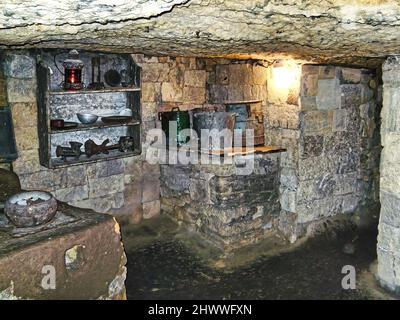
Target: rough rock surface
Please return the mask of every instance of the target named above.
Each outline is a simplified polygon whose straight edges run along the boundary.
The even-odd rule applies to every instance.
[[[400,57],[392,57],[385,62],[383,69],[383,76],[384,94],[382,114],[382,123],[381,132],[383,149],[381,159],[380,192],[381,210],[380,214],[379,231],[377,251],[378,255],[378,269],[377,276],[381,285],[397,294],[400,294],[400,265],[399,261],[400,233],[400,221],[399,217],[400,199],[399,193],[400,179],[398,174],[399,166],[399,154],[398,149],[400,133],[399,124],[400,115],[398,110],[400,81],[399,73],[400,69]]]
[[[280,154],[257,155],[254,160],[254,171],[248,175],[239,175],[234,173],[238,167],[233,164],[215,165],[211,164],[167,165],[161,165],[161,210],[187,225],[189,229],[198,231],[201,235],[219,247],[227,251],[258,241],[270,233],[279,213],[278,166]]]
[[[400,49],[400,40],[398,36],[400,6],[397,1],[373,0],[332,1],[252,0],[247,1],[235,0],[119,0],[115,1],[93,0],[61,0],[56,2],[48,0],[23,1],[19,0],[5,0],[0,5],[0,47],[89,47],[93,49],[130,51],[163,55],[210,56],[215,55],[224,56],[269,58],[271,53],[275,54],[285,53],[298,58],[322,62],[334,62],[364,64],[377,63],[376,58],[398,53]]]

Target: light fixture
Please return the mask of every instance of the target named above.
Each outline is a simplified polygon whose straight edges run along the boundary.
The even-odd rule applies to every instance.
[[[288,61],[281,60],[277,60],[273,63],[272,68],[272,75],[274,86],[278,89],[286,89],[290,88],[293,84],[296,78],[297,65],[292,62]]]
[[[71,50],[68,55],[68,58],[63,62],[64,70],[64,77],[63,88],[66,90],[81,90],[84,86],[82,80],[82,70],[84,66],[83,62],[79,58],[79,54],[77,50]]]

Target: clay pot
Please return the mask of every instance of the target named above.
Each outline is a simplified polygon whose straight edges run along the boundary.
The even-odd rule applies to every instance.
[[[57,201],[50,193],[41,191],[30,191],[16,194],[7,199],[4,210],[7,217],[12,223],[18,227],[31,227],[40,225],[50,221],[55,216],[57,209]]]

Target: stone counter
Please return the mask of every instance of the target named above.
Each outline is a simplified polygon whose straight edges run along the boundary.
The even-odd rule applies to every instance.
[[[228,251],[257,241],[272,231],[280,212],[279,195],[279,169],[280,153],[269,153],[244,156],[232,157],[232,163],[223,163],[224,159],[220,157],[219,164],[217,158],[213,157],[211,164],[161,165],[161,210],[187,225],[191,229],[197,231],[204,237],[223,249]]]
[[[11,228],[0,228],[0,299],[122,299],[126,298],[124,282],[126,275],[126,259],[121,241],[118,224],[112,216],[96,213],[90,210],[75,208],[60,202],[58,212],[62,212],[64,218],[55,219],[54,226],[34,233],[29,231],[25,234],[16,231]],[[54,270],[55,288],[49,278]],[[41,285],[45,282],[45,288]]]

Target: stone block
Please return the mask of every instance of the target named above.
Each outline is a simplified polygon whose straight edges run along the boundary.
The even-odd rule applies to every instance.
[[[317,65],[305,64],[303,66],[302,64],[301,74],[304,75],[314,74],[318,75],[319,73],[320,66]]]
[[[183,90],[183,102],[186,103],[201,104],[205,103],[206,99],[206,91],[205,87],[189,87],[185,86]]]
[[[158,63],[159,61],[157,56],[144,55],[143,58],[143,62],[146,63]]]
[[[218,65],[215,67],[216,73],[216,84],[219,85],[228,85],[229,83],[229,66],[227,65]]]
[[[342,97],[341,98],[341,108],[344,109],[354,109],[359,106],[362,102],[361,96],[362,90],[362,85],[348,84],[343,84],[345,85],[340,85],[340,92],[338,96]]]
[[[333,126],[332,128],[333,132],[344,131],[346,131],[348,123],[348,111],[345,109],[339,109],[333,111]]]
[[[298,176],[299,180],[306,180],[315,179],[319,177],[322,173],[326,172],[330,172],[330,160],[324,155],[319,156],[321,157],[305,158],[301,159],[298,164]]]
[[[36,80],[32,79],[21,79],[9,78],[7,81],[7,94],[9,103],[19,103],[17,102],[26,103],[36,103]]]
[[[336,185],[334,191],[334,195],[337,195],[354,194],[357,192],[358,188],[357,176],[357,172],[353,172],[353,173],[340,174],[336,174],[335,177]]]
[[[300,113],[300,120],[301,126],[305,135],[323,134],[324,132],[331,131],[332,127],[332,123],[333,113],[325,111],[304,111]]]
[[[400,176],[398,173],[400,169],[400,164],[388,163],[383,162],[381,163],[380,174],[380,187],[381,191],[385,191],[393,194],[397,194],[400,189]]]
[[[306,96],[308,97],[312,96],[316,96],[318,92],[318,75],[316,74],[306,74],[302,77],[301,86],[301,96]]]
[[[231,85],[227,86],[228,96],[228,100],[231,101],[240,101],[244,100],[243,87],[242,85],[235,85],[229,84]]]
[[[150,202],[152,201],[159,200],[160,196],[160,180],[158,179],[148,179],[144,178],[142,184],[142,189],[143,187],[142,194],[142,202]]]
[[[183,91],[182,87],[177,86],[170,82],[163,82],[161,88],[161,93],[162,101],[165,102],[182,102],[183,100]]]
[[[48,300],[69,300],[73,299],[84,300],[102,300],[122,298],[125,291],[124,287],[126,259],[120,237],[119,226],[112,217],[68,208],[69,213],[78,214],[85,218],[72,224],[65,224],[43,232],[38,239],[38,234],[25,236],[16,240],[14,244],[18,246],[18,250],[13,250],[12,245],[5,244],[4,251],[9,253],[0,257],[0,296],[5,288],[10,288],[11,298],[31,300],[41,299]],[[49,264],[53,266],[56,273],[56,287],[51,290],[44,289],[40,284],[43,279],[42,267]]]
[[[89,184],[89,198],[96,198],[108,195],[113,193],[122,192],[124,189],[124,177],[123,173],[118,175],[114,175],[100,178],[88,178]]]
[[[68,202],[68,203],[86,199],[89,197],[89,189],[87,185],[83,185],[83,186],[70,187],[62,189],[59,189],[55,190],[54,194],[57,199],[64,202]]]
[[[23,79],[30,79],[35,77],[36,73],[36,63],[35,58],[26,54],[21,54],[7,53],[5,57],[5,62],[4,73],[7,77]]]
[[[152,63],[148,64],[144,64],[143,66],[142,73],[142,83],[151,82],[161,82],[168,81],[169,79],[169,69],[167,64],[161,63]]]
[[[158,118],[158,114],[157,109],[158,107],[156,102],[143,102],[142,105],[142,119],[146,121],[153,120]]]
[[[148,83],[142,83],[141,89],[142,99],[143,102],[157,102],[161,100],[160,84],[158,83],[146,82]]]
[[[122,159],[114,159],[114,160],[95,162],[97,163],[89,164],[87,167],[87,175],[89,179],[103,178],[124,173],[124,163]]]
[[[52,192],[55,188],[55,182],[53,174],[54,173],[50,170],[42,170],[44,171],[39,171],[34,173],[30,173],[24,174],[19,175],[20,180],[22,189],[31,190],[42,190]]]
[[[13,171],[19,175],[21,174],[32,173],[40,171],[42,168],[39,161],[39,153],[38,149],[33,149],[35,150],[22,150],[18,151],[18,156],[19,156],[13,163]]]
[[[396,228],[400,228],[400,199],[397,194],[388,193],[382,190],[380,192],[380,204],[381,202],[380,220],[381,222],[392,226]]]
[[[370,101],[374,98],[374,90],[365,85],[361,87],[361,103],[366,103]]]
[[[319,188],[319,180],[316,178],[309,180],[303,180],[298,183],[297,194],[296,193],[297,199],[297,203],[300,204],[310,203],[315,200],[317,199],[321,199],[326,195],[321,192],[321,188]]]
[[[330,110],[339,109],[341,105],[340,93],[339,80],[337,79],[319,79],[318,82],[318,88],[316,98],[316,102],[318,110]]]
[[[254,65],[253,68],[253,79],[254,85],[257,85],[266,86],[267,79],[268,75],[267,69],[265,67]]]
[[[34,127],[24,127],[16,128],[15,131],[15,135],[16,143],[18,151],[31,150],[38,150],[39,146],[39,140],[38,136],[37,127],[36,126]]]
[[[12,110],[12,114],[14,125],[15,128],[32,127],[36,126],[37,124],[37,104],[35,103],[15,103],[11,105]]]
[[[131,175],[139,179],[142,177],[142,164],[143,166],[141,159],[140,159],[136,157],[128,157],[122,159],[124,166],[124,173],[130,175]]]
[[[124,192],[118,192],[110,196],[111,206],[112,209],[120,209],[124,206],[125,202],[125,199]]]
[[[252,85],[254,84],[253,75],[253,69],[251,64],[246,64],[240,63],[242,64],[232,64],[228,65],[229,71],[229,83],[232,85],[241,85],[248,84]]]
[[[145,219],[149,219],[157,216],[160,215],[160,200],[157,200],[155,201],[143,203],[143,218]]]
[[[377,255],[378,255],[378,259],[377,276],[378,280],[383,287],[391,291],[399,293],[400,291],[400,279],[398,275],[400,272],[399,267],[400,263],[400,259],[396,257],[393,253],[386,251],[378,246]]]
[[[208,91],[209,96],[208,98],[210,103],[218,103],[223,102],[228,100],[228,86],[212,85],[209,88],[209,93]]]
[[[302,148],[302,152],[301,156],[304,157],[312,157],[319,156],[323,153],[324,137],[321,135],[317,135],[313,136],[305,136],[303,139]]]
[[[184,72],[184,85],[190,87],[205,88],[206,80],[206,71],[204,70],[188,70]]]
[[[318,75],[319,75],[319,79],[333,79],[336,77],[338,70],[333,66],[319,66],[319,70]]]
[[[378,240],[378,244],[379,248],[385,251],[394,252],[392,253],[397,253],[400,247],[400,228],[397,228],[393,226],[380,221],[378,228],[379,229]]]
[[[317,108],[316,97],[314,96],[309,96],[311,97],[305,96],[301,96],[299,100],[300,104],[300,107],[302,111],[316,110]]]
[[[143,161],[142,168],[142,173],[144,177],[147,177],[153,179],[159,179],[160,175],[160,165],[158,164],[151,164],[146,161]]]
[[[178,166],[161,165],[162,184],[168,186],[168,188],[178,191],[183,191],[181,192],[187,191],[188,193],[190,182],[190,167]]]
[[[191,178],[190,181],[189,189],[190,197],[193,201],[201,201],[204,203],[209,203],[210,201],[208,195],[208,182],[207,180],[199,179],[195,179]]]
[[[79,166],[72,166],[65,169],[59,169],[65,172],[66,178],[66,186],[70,187],[82,185],[85,185],[87,182],[86,167],[83,165]],[[55,176],[61,176],[61,174],[55,174]]]
[[[384,103],[381,115],[382,119],[382,127],[383,131],[390,132],[400,132],[400,108],[396,107],[400,104],[400,91],[396,88],[389,88],[385,86],[385,90],[383,92],[383,99]]]
[[[291,212],[296,212],[296,191],[284,190],[283,191],[280,196],[280,200],[281,208],[286,211]]]
[[[168,56],[159,56],[158,59],[160,63],[169,63],[171,60],[172,59]]]
[[[281,168],[280,175],[280,188],[292,191],[296,191],[297,190],[298,182],[296,171],[295,169],[291,168]]]
[[[321,219],[332,216],[342,213],[342,197],[326,197],[328,198],[319,199],[309,202],[302,204],[297,204],[298,223],[308,223],[316,220]]]
[[[346,84],[356,84],[360,83],[361,79],[361,75],[362,69],[346,68],[341,68],[340,71],[340,79],[341,83]]]

